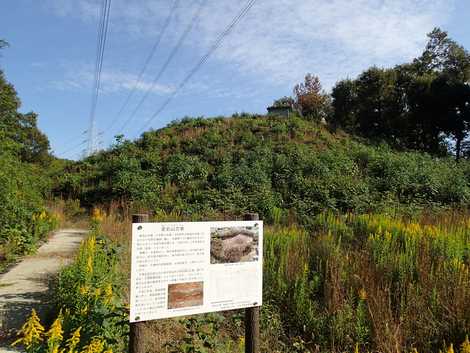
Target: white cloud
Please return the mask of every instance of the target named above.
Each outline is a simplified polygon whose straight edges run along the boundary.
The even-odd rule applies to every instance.
[[[215,55],[218,62],[226,64],[237,69],[239,73],[268,84],[281,85],[292,85],[300,80],[306,72],[317,73],[328,88],[338,79],[354,76],[371,65],[388,66],[409,60],[420,53],[426,41],[426,34],[435,26],[446,25],[453,8],[454,0],[258,0],[248,15],[227,39]],[[124,0],[113,0],[111,14],[112,30],[135,37],[153,39],[168,12],[171,1],[139,0],[131,2]],[[245,2],[226,0],[208,0],[188,45],[200,56],[237,13]],[[87,21],[96,18],[98,1],[94,0],[47,0],[59,15],[75,15]],[[169,30],[167,42],[173,42],[192,16],[198,2],[181,0],[176,19]]]
[[[147,78],[145,78],[139,81],[137,75],[131,74],[121,71],[106,70],[101,73],[101,84],[100,93],[107,94],[123,91],[129,91],[135,89],[137,91],[149,91],[152,93],[160,95],[165,95],[172,92],[174,88],[170,86],[161,84],[153,84],[153,82]],[[93,71],[88,68],[84,68],[74,71],[68,71],[65,75],[64,79],[56,81],[52,81],[51,84],[56,88],[62,90],[86,89],[91,91],[94,77]]]

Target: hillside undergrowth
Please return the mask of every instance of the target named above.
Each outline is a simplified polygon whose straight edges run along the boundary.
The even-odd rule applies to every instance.
[[[457,163],[451,158],[437,158],[418,152],[395,151],[384,145],[370,145],[342,133],[331,134],[324,126],[295,117],[289,118],[245,115],[230,118],[198,119],[184,119],[157,131],[143,133],[142,137],[134,142],[118,138],[114,147],[70,166],[57,177],[56,193],[67,198],[80,199],[83,205],[119,203],[122,210],[141,208],[187,215],[196,214],[206,215],[222,213],[228,216],[256,211],[267,221],[299,221],[307,224],[310,218],[326,210],[358,213],[396,210],[412,212],[430,208],[467,207],[470,196],[470,164],[465,161]]]

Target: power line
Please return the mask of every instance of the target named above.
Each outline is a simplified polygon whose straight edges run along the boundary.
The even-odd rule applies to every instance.
[[[122,132],[134,117],[137,112],[145,101],[167,68],[182,45],[199,17],[203,7],[207,0],[202,0],[199,5],[192,18],[185,30],[180,37],[163,65],[148,89],[146,91],[144,95],[139,102],[129,117],[118,132]]]
[[[104,54],[106,43],[109,23],[109,19],[111,0],[103,0],[100,12],[100,20],[98,26],[98,31],[97,50],[95,64],[94,84],[92,91],[92,99],[90,113],[90,120],[88,134],[88,155],[92,154],[96,149],[95,117],[101,82],[101,76],[103,64]]]
[[[141,130],[144,131],[149,125],[168,105],[171,101],[176,95],[187,83],[194,75],[207,61],[214,52],[219,48],[223,41],[230,33],[233,29],[246,15],[254,5],[257,0],[249,0],[245,6],[225,29],[217,38],[211,46],[208,51],[199,61],[188,73],[182,81],[177,87],[150,118],[145,122]]]
[[[139,73],[138,77],[136,81],[121,107],[113,120],[106,130],[106,131],[110,131],[114,126],[129,103],[134,94],[137,90],[138,85],[141,83],[144,74],[158,47],[159,47],[161,40],[168,27],[175,12],[179,4],[180,0],[174,0],[173,4],[165,21],[149,54],[146,59],[142,68]]]
[[[58,155],[65,155],[86,144],[87,142],[87,140],[85,140],[80,143],[73,146],[63,151],[59,152],[58,151]]]

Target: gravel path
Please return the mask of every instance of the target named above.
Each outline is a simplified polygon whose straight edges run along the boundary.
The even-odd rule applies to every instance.
[[[15,352],[8,347],[7,337],[21,326],[30,313],[32,308],[35,308],[42,319],[47,318],[48,304],[53,297],[48,293],[49,283],[63,266],[70,262],[73,258],[73,254],[86,234],[86,230],[74,229],[63,229],[54,233],[48,241],[40,247],[35,255],[27,257],[4,274],[0,276],[0,353]]]

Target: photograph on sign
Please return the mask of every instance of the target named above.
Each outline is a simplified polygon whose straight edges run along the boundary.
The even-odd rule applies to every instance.
[[[168,309],[182,308],[186,307],[199,306],[203,305],[203,282],[191,282],[187,283],[168,284]]]
[[[263,225],[262,221],[231,221],[229,222],[186,222],[164,223],[133,223],[132,238],[131,284],[130,307],[130,322],[136,322],[217,311],[237,309],[262,305],[262,253]]]
[[[258,224],[256,226],[238,227],[227,227],[211,228],[210,232],[211,236],[211,243],[210,247],[211,255],[211,263],[231,263],[251,261],[257,261],[259,254],[258,244],[259,234],[259,228]]]

